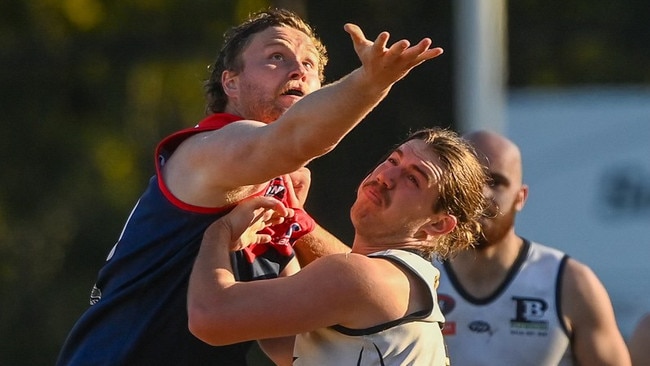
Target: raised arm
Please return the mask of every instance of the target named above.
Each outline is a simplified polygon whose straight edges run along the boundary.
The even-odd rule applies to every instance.
[[[436,57],[443,52],[441,48],[430,48],[432,40],[425,38],[412,47],[406,39],[388,46],[389,33],[383,31],[374,42],[367,40],[359,27],[348,23],[344,28],[350,35],[356,52],[361,62],[361,66],[343,78],[304,97],[274,122],[269,124],[253,121],[236,122],[216,131],[206,132],[192,137],[181,144],[167,164],[165,178],[172,191],[185,201],[191,203],[213,205],[210,201],[213,192],[227,192],[242,186],[262,183],[276,176],[289,173],[305,165],[311,160],[328,152],[386,96],[392,85],[406,75],[415,67],[425,61]]]
[[[368,323],[368,318],[384,313],[377,304],[395,298],[408,298],[406,293],[395,296],[396,291],[391,287],[385,288],[383,273],[394,271],[403,273],[396,267],[373,269],[371,263],[389,263],[382,260],[371,259],[359,254],[332,255],[314,262],[293,276],[258,281],[240,282],[235,280],[229,258],[229,250],[238,249],[249,243],[262,242],[269,239],[258,234],[259,227],[278,220],[284,213],[271,198],[259,197],[243,201],[228,214],[211,225],[206,232],[189,280],[187,311],[190,331],[199,339],[213,345],[224,345],[249,340],[283,337],[337,324],[357,326],[368,326],[377,322]]]
[[[315,157],[320,156],[328,152],[385,97],[393,84],[405,76],[411,69],[425,61],[441,54],[443,49],[437,48],[430,49],[431,39],[425,38],[416,45],[409,48],[409,41],[401,40],[387,48],[389,34],[383,31],[374,42],[367,40],[359,27],[348,23],[345,28],[351,36],[355,50],[361,61],[362,66],[340,80],[312,93],[296,104],[274,123],[267,126],[271,130],[276,130],[277,136],[291,136],[283,147],[287,149],[285,156],[294,156],[293,161],[278,162],[277,170],[293,171]],[[268,172],[273,175],[279,172]],[[273,138],[270,143],[278,140]]]
[[[563,298],[562,303],[563,311],[568,320],[573,333],[572,348],[576,359],[580,365],[594,365],[627,366],[631,364],[630,357],[626,345],[617,325],[611,301],[604,287],[592,270],[585,265],[569,258],[564,276],[562,294]]]

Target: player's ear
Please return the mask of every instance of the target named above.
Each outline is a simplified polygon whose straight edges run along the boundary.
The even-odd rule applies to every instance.
[[[456,227],[457,223],[457,219],[454,215],[446,214],[439,214],[441,215],[436,215],[428,222],[421,227],[418,233],[421,236],[425,236],[429,239],[443,235],[444,235],[450,232]]]
[[[523,208],[527,199],[528,195],[529,188],[526,184],[522,184],[522,185],[517,193],[515,200],[515,209],[520,212]]]
[[[221,81],[223,89],[227,96],[231,96],[237,92],[238,86],[238,80],[237,78],[238,74],[234,72],[229,70],[224,70],[221,76]]]

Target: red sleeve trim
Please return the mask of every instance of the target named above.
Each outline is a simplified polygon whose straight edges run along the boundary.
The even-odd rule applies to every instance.
[[[215,208],[204,207],[192,205],[181,201],[172,194],[162,179],[161,168],[164,163],[162,153],[163,149],[172,152],[187,138],[197,133],[219,129],[231,123],[242,119],[241,117],[224,113],[217,113],[209,116],[199,122],[196,126],[178,131],[164,138],[158,145],[155,150],[155,166],[158,184],[159,188],[165,197],[174,205],[184,210],[204,214],[213,214],[222,212],[231,208],[233,206],[227,206]]]

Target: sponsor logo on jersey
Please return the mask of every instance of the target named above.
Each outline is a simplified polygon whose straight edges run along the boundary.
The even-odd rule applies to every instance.
[[[456,307],[456,302],[452,296],[445,294],[438,294],[438,304],[442,312],[445,316],[451,312]],[[442,330],[442,334],[448,336],[456,334],[456,322],[452,321],[446,321]]]
[[[264,195],[268,197],[273,197],[281,201],[284,197],[286,189],[283,180],[280,178],[274,178],[270,183]]]
[[[515,317],[510,322],[511,334],[529,336],[544,336],[548,335],[548,320],[546,320],[546,315],[548,308],[547,302],[540,298],[522,297],[512,297],[512,299],[515,303]]]
[[[456,322],[454,321],[446,321],[443,326],[442,331],[443,336],[451,336],[456,334]]]
[[[468,327],[471,332],[478,333],[487,333],[491,335],[492,333],[491,327],[489,323],[485,321],[481,320],[476,320],[469,323]]]
[[[95,304],[101,299],[102,295],[101,290],[95,285],[94,285],[91,291],[90,298],[90,305],[94,305]]]
[[[438,294],[438,303],[443,315],[446,315],[452,312],[455,307],[456,303],[454,299],[450,296],[446,294]]]

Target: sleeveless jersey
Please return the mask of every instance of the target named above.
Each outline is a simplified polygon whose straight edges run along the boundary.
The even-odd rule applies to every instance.
[[[186,305],[189,276],[205,230],[213,222],[227,212],[229,208],[208,209],[185,204],[171,195],[160,176],[160,168],[182,140],[197,132],[216,129],[242,118],[225,114],[216,114],[207,118],[194,128],[180,131],[163,140],[157,149],[157,175],[151,178],[148,187],[133,209],[117,243],[111,251],[104,266],[100,271],[91,295],[91,304],[72,329],[59,355],[57,365],[225,365],[239,366],[247,364],[245,359],[251,341],[222,347],[214,347],[200,341],[189,332]],[[293,257],[293,253],[282,253],[270,245],[246,252],[241,251],[231,254],[236,280],[245,281],[276,277]],[[266,190],[282,201],[283,179],[274,179]]]
[[[562,319],[560,295],[563,270],[568,256],[559,250],[524,240],[524,244],[513,267],[505,280],[493,294],[483,299],[474,298],[466,292],[460,284],[449,264],[445,262],[438,291],[440,306],[447,321],[443,330],[452,365],[462,366],[495,365],[567,366],[573,364],[570,343],[570,337]]]
[[[310,365],[327,366],[356,365],[360,366],[433,365],[446,365],[446,355],[441,330],[444,318],[437,304],[435,286],[439,277],[439,271],[429,262],[418,255],[402,250],[387,250],[372,254],[369,256],[387,258],[414,273],[427,284],[432,301],[430,309],[412,314],[397,320],[365,329],[351,329],[336,325],[297,335],[294,348],[294,366]]]

